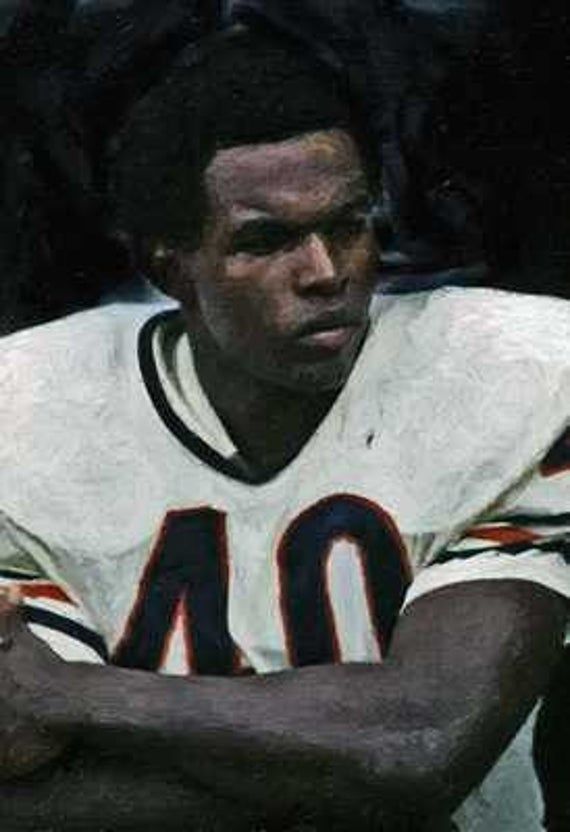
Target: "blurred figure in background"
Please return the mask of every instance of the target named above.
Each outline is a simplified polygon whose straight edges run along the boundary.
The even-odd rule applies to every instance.
[[[505,0],[361,0],[358,4],[345,0],[236,0],[231,4],[233,20],[267,20],[300,37],[328,58],[347,67],[355,92],[361,95],[378,148],[395,234],[391,244],[399,256],[388,258],[387,270],[403,290],[445,282],[466,281],[531,292],[568,295],[569,249],[569,177],[568,132],[565,113],[570,67],[567,60],[570,26],[566,5],[560,0],[521,4]]]
[[[106,151],[129,104],[156,79],[183,46],[232,21],[266,20],[300,38],[330,63],[344,67],[367,115],[382,171],[384,197],[375,214],[383,250],[382,286],[399,292],[448,283],[482,284],[566,296],[568,292],[568,176],[567,131],[563,114],[569,64],[565,59],[569,22],[561,0],[517,6],[510,0],[361,0],[357,6],[347,0],[221,0],[102,2],[20,0],[5,17],[0,52],[3,85],[0,176],[4,203],[0,225],[0,332],[7,332],[96,303],[134,277],[128,248],[113,232],[106,177]]]
[[[106,191],[105,150],[129,102],[141,94],[182,46],[199,39],[218,23],[218,8],[214,2],[173,0],[137,0],[131,3],[79,3],[75,0],[20,0],[4,13],[0,50],[0,70],[3,80],[0,113],[0,190],[3,202],[0,216],[0,335],[98,303],[102,297],[133,277],[127,246],[113,233]]]

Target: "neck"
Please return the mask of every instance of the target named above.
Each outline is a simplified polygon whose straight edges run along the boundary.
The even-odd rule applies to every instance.
[[[263,475],[269,475],[280,470],[298,453],[327,413],[338,394],[337,390],[314,394],[290,390],[254,377],[235,364],[221,352],[200,323],[189,320],[187,329],[193,352],[196,369],[201,385],[244,461],[251,470]]]

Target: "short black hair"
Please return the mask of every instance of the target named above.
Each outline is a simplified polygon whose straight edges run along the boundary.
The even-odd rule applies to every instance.
[[[339,128],[358,133],[359,118],[340,73],[310,56],[294,41],[264,28],[239,28],[219,34],[198,56],[195,50],[189,50],[180,57],[164,79],[136,104],[118,138],[118,152],[112,168],[118,224],[139,240],[159,241],[191,250],[199,245],[207,208],[203,183],[203,173],[217,151],[229,147],[279,141],[319,130]]]

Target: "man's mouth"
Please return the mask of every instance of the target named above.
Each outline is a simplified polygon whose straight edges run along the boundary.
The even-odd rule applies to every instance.
[[[325,316],[321,316],[305,323],[296,332],[294,338],[295,342],[302,346],[327,353],[333,353],[341,351],[351,342],[358,333],[362,332],[364,323],[363,319],[359,316],[335,313]]]
[[[346,326],[344,327],[338,327],[316,331],[297,338],[300,343],[309,347],[319,348],[328,352],[338,352],[344,349],[353,338],[358,328]]]

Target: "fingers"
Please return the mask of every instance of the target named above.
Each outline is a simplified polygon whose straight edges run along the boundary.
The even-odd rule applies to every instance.
[[[19,586],[12,585],[5,588],[0,588],[0,650],[5,651],[11,648],[15,636],[22,623],[21,614],[22,600],[22,596]]]
[[[10,611],[20,606],[22,602],[22,594],[20,586],[15,584],[12,584],[8,586],[0,588],[0,614]]]

